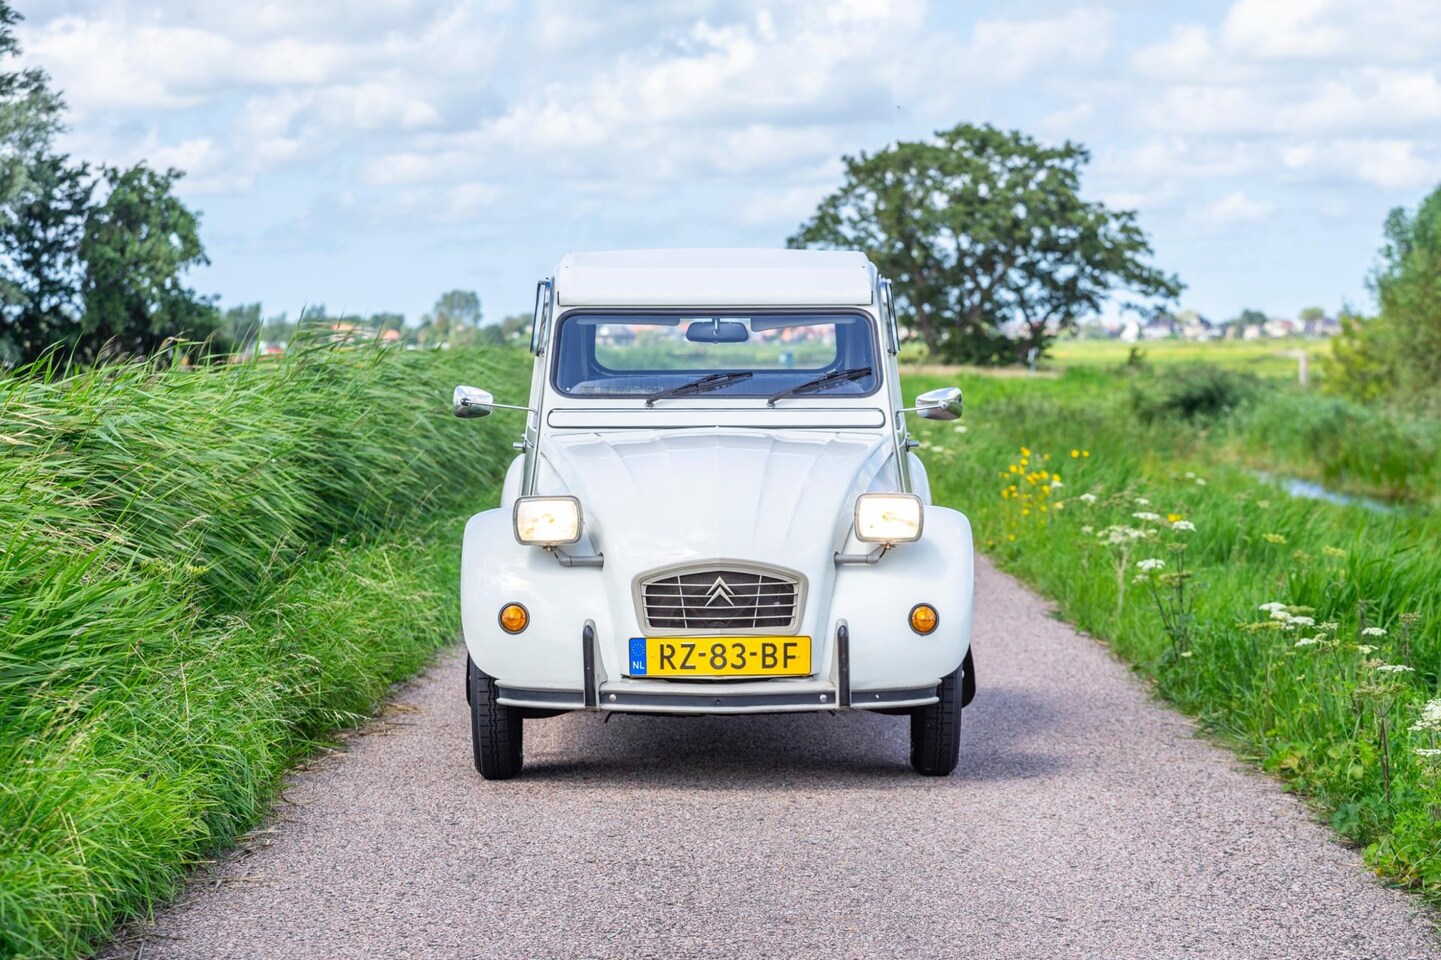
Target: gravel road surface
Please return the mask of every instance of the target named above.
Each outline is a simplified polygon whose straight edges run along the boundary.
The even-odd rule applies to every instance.
[[[668,719],[574,715],[528,725],[524,778],[508,783],[484,784],[471,766],[459,650],[402,693],[383,719],[337,754],[293,776],[277,815],[241,852],[196,881],[178,903],[113,949],[150,958],[854,957],[1115,958],[1233,957],[1393,958],[1441,956],[1428,914],[1415,899],[1384,888],[1293,799],[1194,733],[1191,723],[1151,701],[1141,684],[1099,645],[1051,618],[1046,603],[984,563],[979,570],[975,647],[981,694],[967,711],[961,768],[947,780],[921,779],[907,771],[907,720],[863,715]]]

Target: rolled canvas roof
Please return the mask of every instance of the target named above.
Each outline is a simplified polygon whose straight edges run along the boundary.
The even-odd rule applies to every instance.
[[[557,303],[561,306],[851,306],[871,304],[875,270],[864,255],[855,251],[767,249],[673,249],[569,253],[561,260],[555,275]]]

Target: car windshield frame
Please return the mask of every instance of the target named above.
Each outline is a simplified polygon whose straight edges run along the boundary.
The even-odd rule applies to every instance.
[[[707,402],[742,399],[765,401],[780,390],[854,364],[855,359],[839,349],[827,365],[812,367],[753,367],[744,365],[646,370],[611,369],[599,361],[593,341],[588,344],[587,370],[617,378],[651,376],[657,378],[651,390],[639,385],[627,390],[587,390],[579,392],[562,380],[562,367],[565,362],[567,321],[604,318],[616,323],[645,318],[673,318],[677,324],[684,320],[711,319],[722,320],[797,317],[815,318],[818,322],[838,318],[860,322],[866,332],[864,341],[872,374],[858,380],[837,382],[836,389],[809,391],[785,400],[858,400],[874,396],[884,388],[886,368],[880,342],[880,330],[875,317],[863,309],[839,307],[784,308],[633,308],[627,309],[573,307],[554,320],[555,335],[551,338],[547,380],[554,393],[569,400],[630,401],[644,402],[649,394],[668,386],[675,386],[705,375],[732,370],[751,370],[755,375],[714,390],[684,394],[667,400]],[[858,390],[856,384],[870,384]]]

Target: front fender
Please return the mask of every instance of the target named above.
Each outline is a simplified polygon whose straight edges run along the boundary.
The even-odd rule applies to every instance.
[[[548,551],[515,542],[510,508],[502,508],[475,514],[468,522],[464,534],[460,590],[463,636],[472,659],[481,670],[507,684],[535,689],[578,691],[583,690],[583,657],[582,634],[587,619],[595,622],[598,635],[609,638],[613,633],[600,569],[562,566]],[[508,603],[521,603],[530,614],[530,625],[518,635],[509,635],[499,627],[499,610]]]
[[[972,534],[968,519],[958,511],[928,505],[922,539],[914,543],[897,546],[874,564],[841,566],[837,571],[828,623],[846,622],[850,638],[851,682],[854,691],[897,689],[931,684],[958,668],[969,649],[973,619],[974,565]],[[910,609],[922,602],[935,606],[939,616],[937,629],[928,636],[917,635],[909,626]],[[857,693],[855,699],[858,704],[864,699]]]

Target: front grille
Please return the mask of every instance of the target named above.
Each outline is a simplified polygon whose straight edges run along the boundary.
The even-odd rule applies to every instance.
[[[645,621],[649,631],[689,630],[758,631],[785,633],[795,629],[799,611],[799,580],[784,575],[734,569],[705,569],[651,577],[641,582],[641,599]]]

